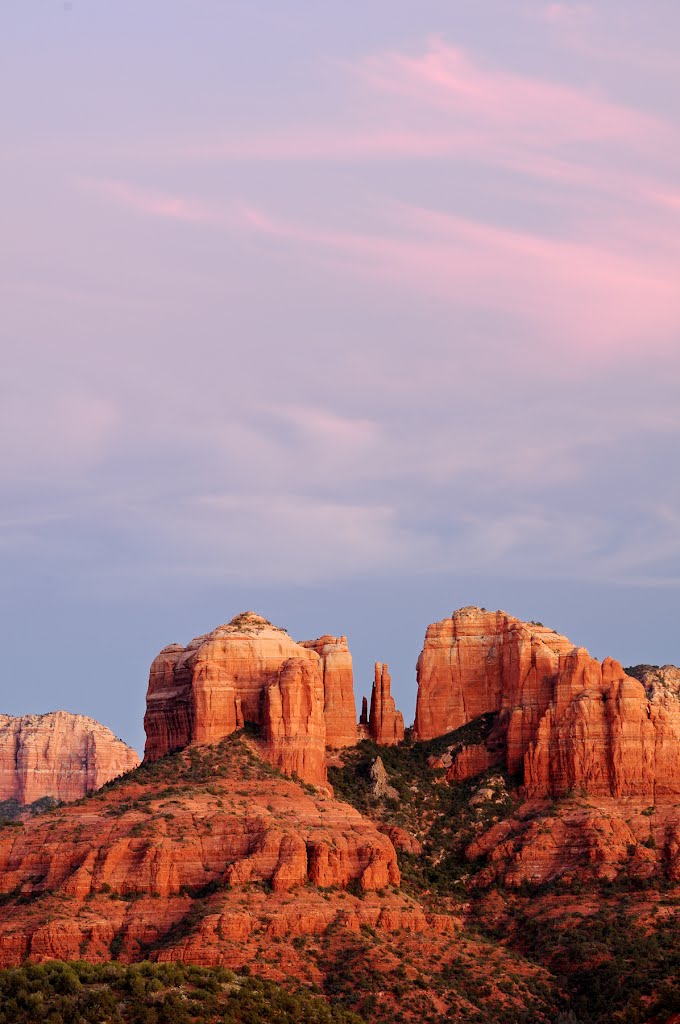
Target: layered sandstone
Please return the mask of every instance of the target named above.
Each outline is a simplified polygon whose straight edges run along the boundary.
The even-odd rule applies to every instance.
[[[318,655],[297,645],[288,634],[253,613],[245,613],[208,634],[195,638],[184,648],[176,644],[164,648],[151,665],[144,724],[146,733],[145,760],[154,760],[191,743],[213,743],[230,734],[247,722],[262,724],[265,689],[276,680],[280,667],[290,658],[306,658],[318,665]]]
[[[523,779],[525,792],[532,797],[559,796],[573,789],[601,796],[672,796],[680,792],[680,706],[671,671],[645,685],[627,675],[618,663],[608,658],[601,664],[566,638],[541,625],[522,622],[504,613],[468,607],[427,628],[425,645],[418,662],[418,699],[414,731],[419,740],[443,735],[487,713],[498,713],[498,722],[487,744],[469,750],[451,768],[451,778],[467,778],[472,767],[494,764],[493,752],[503,747],[507,770]]]
[[[304,791],[297,783],[275,775],[255,758],[242,739],[225,740],[221,748],[191,748],[163,767],[144,765],[141,772],[81,803],[33,818],[20,828],[6,827],[0,834],[0,890],[6,904],[0,924],[0,967],[31,957],[110,959],[116,935],[125,959],[144,959],[154,947],[156,958],[175,941],[173,927],[195,907],[201,912],[191,919],[199,935],[207,918],[221,923],[211,933],[213,946],[229,951],[231,942],[256,934],[299,935],[325,929],[337,919],[363,912],[362,901],[342,891],[343,900],[327,901],[313,891],[354,888],[366,894],[388,891],[375,905],[374,924],[383,914],[400,928],[413,908],[393,890],[400,880],[394,848],[389,838],[351,806]],[[420,907],[421,928],[428,927]]]
[[[370,737],[378,744],[393,745],[401,742],[404,738],[404,722],[402,713],[397,710],[394,699],[391,695],[391,679],[387,664],[375,663],[374,675],[368,724]]]
[[[103,725],[85,716],[59,711],[46,714],[15,717],[0,714],[0,801],[11,800],[25,806],[46,797],[62,801],[74,801],[99,788],[112,779],[136,767],[140,763],[137,754]]]
[[[680,882],[680,808],[669,802],[653,806],[645,800],[604,797],[584,800],[580,798],[553,807],[550,812],[543,806],[539,812],[528,804],[519,815],[499,822],[469,845],[467,854],[476,872],[476,884],[483,886],[497,881],[513,888],[526,884],[541,885],[559,878],[567,882],[576,880],[589,882],[663,878],[672,883]]]
[[[288,775],[296,775],[309,783],[322,785],[326,783],[324,700],[323,678],[320,664],[300,658],[288,658],[280,668],[276,680],[265,690],[264,719],[264,732],[267,758]]]
[[[320,656],[323,676],[324,714],[327,746],[336,749],[354,745],[357,741],[356,708],[354,692],[352,657],[348,647],[346,636],[337,637],[325,635],[316,640],[301,642],[300,646],[314,651]]]
[[[296,643],[286,632],[249,611],[192,642],[186,648],[171,644],[158,655],[151,667],[147,697],[145,760],[153,760],[193,743],[213,743],[251,722],[262,727],[266,744],[265,753],[279,768],[316,784],[325,781],[324,746],[341,747],[356,742],[356,720],[351,657],[345,637],[324,636],[318,640]]]
[[[424,647],[417,662],[418,691],[414,734],[418,739],[427,740],[447,733],[488,712],[511,711],[516,707],[524,708],[525,716],[522,725],[532,731],[529,721],[542,713],[552,696],[550,680],[559,670],[560,657],[571,652],[575,646],[568,639],[541,625],[525,623],[501,611],[491,612],[475,607],[466,607],[455,612],[450,617],[427,627]]]
[[[502,764],[504,760],[503,754],[497,750],[490,750],[485,742],[472,745],[466,745],[456,752],[447,752],[441,755],[433,756],[428,759],[428,766],[435,769],[445,769],[447,781],[461,782],[476,776]]]
[[[680,701],[661,686],[649,698],[641,681],[626,675],[620,664],[608,657],[601,665],[594,659],[585,659],[577,652],[566,659],[556,683],[554,697],[541,720],[524,758],[524,786],[528,796],[561,795],[574,790],[597,796],[646,797],[653,801],[680,796]]]

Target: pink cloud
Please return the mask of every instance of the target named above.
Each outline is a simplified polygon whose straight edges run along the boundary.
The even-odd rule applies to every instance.
[[[188,155],[191,160],[228,160],[274,162],[342,162],[399,159],[424,159],[450,156],[473,144],[478,137],[476,132],[425,131],[416,127],[412,129],[388,130],[377,124],[363,132],[339,124],[331,133],[312,125],[301,128],[295,126],[283,132],[252,134],[189,148]]]
[[[673,224],[645,218],[619,217],[614,227],[593,222],[572,238],[551,237],[487,224],[447,213],[406,205],[383,206],[384,227],[351,231],[278,218],[251,204],[212,205],[119,181],[89,183],[102,195],[139,213],[234,232],[249,232],[319,252],[351,274],[444,299],[454,306],[488,308],[522,317],[532,322],[550,344],[600,352],[628,345],[665,343],[680,330],[680,247]],[[673,192],[651,197],[675,213],[678,199]],[[316,430],[338,429],[338,425],[316,423]]]
[[[320,446],[327,451],[339,452],[343,450],[354,457],[357,451],[361,451],[376,443],[380,432],[378,424],[370,419],[342,416],[326,409],[309,406],[297,405],[277,406],[268,405],[264,411],[295,427],[310,441]]]
[[[109,200],[145,216],[154,217],[189,223],[201,223],[210,220],[210,213],[203,203],[163,192],[138,186],[127,181],[110,179],[87,179],[83,184]]]
[[[556,24],[571,24],[588,20],[592,17],[592,9],[588,4],[580,3],[550,2],[540,9],[540,16],[546,21]]]
[[[546,345],[594,355],[624,348],[668,343],[680,329],[680,293],[676,285],[680,274],[680,249],[670,241],[667,250],[616,246],[591,239],[572,241],[501,228],[442,213],[414,207],[392,207],[393,222],[389,231],[368,233],[325,230],[299,223],[268,220],[266,232],[343,258],[343,266],[354,274],[447,300],[454,306],[487,308],[524,317],[540,331]]]
[[[456,125],[476,126],[479,131],[492,130],[500,134],[501,139],[537,143],[540,148],[579,140],[638,139],[642,136],[663,134],[665,127],[651,116],[612,102],[595,90],[586,90],[560,83],[482,66],[461,50],[434,38],[424,53],[412,56],[396,51],[366,58],[355,70],[375,92],[400,95],[420,105],[456,118]]]

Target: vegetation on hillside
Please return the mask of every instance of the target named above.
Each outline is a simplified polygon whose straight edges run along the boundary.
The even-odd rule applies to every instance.
[[[329,777],[337,798],[346,800],[373,819],[404,828],[423,844],[423,854],[398,853],[404,888],[419,896],[427,892],[436,897],[448,896],[466,899],[464,883],[471,869],[463,851],[473,838],[496,821],[511,814],[516,802],[511,795],[512,780],[500,768],[492,769],[466,782],[450,785],[446,782],[445,769],[429,767],[428,760],[449,752],[454,757],[465,746],[481,743],[490,735],[496,720],[496,715],[487,714],[450,733],[427,742],[413,742],[409,736],[402,745],[387,747],[366,740],[342,753],[342,767],[329,767]],[[378,800],[372,795],[370,768],[378,755],[382,759],[391,785],[398,791],[398,798]],[[480,791],[489,793],[473,807],[469,801]]]
[[[27,817],[43,813],[51,810],[58,806],[59,801],[51,797],[45,797],[26,805],[20,804],[17,800],[11,799],[0,801],[0,826],[19,820],[22,817]]]
[[[50,962],[0,971],[0,1024],[129,1024],[247,1024],[362,1024],[357,1016],[303,991],[291,992],[272,982],[250,976],[239,975],[222,968],[204,968],[176,963],[153,964],[146,962],[129,966],[116,963],[95,964]]]
[[[529,903],[519,904],[514,911],[514,920],[490,931],[490,936],[505,942],[509,941],[531,959],[549,968],[568,998],[572,1013],[582,1024],[641,1024],[650,1020],[660,1024],[680,1013],[680,917],[668,916],[644,926],[635,920],[635,908],[625,896],[613,905],[605,904],[587,913],[573,909],[568,915],[557,916],[552,912],[536,914]],[[671,897],[668,901],[661,900],[659,906],[676,901]]]

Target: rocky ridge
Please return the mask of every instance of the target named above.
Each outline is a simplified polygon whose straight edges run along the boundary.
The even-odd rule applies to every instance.
[[[353,745],[357,742],[356,708],[354,692],[352,657],[345,636],[335,637],[327,634],[316,640],[300,642],[300,646],[315,651],[321,659],[324,704],[323,711],[326,730],[326,746],[335,749]]]
[[[609,950],[630,932],[640,944],[653,932],[646,954],[670,976],[663,935],[675,935],[680,901],[680,803],[678,799],[680,672],[672,666],[623,668],[610,658],[601,663],[552,630],[499,613],[468,607],[429,627],[418,667],[419,690],[414,742],[393,702],[387,666],[377,663],[369,713],[366,701],[357,727],[347,638],[327,636],[300,644],[250,612],[187,645],[166,647],[152,665],[147,708],[147,757],[140,769],[82,801],[0,830],[0,964],[52,958],[170,960],[235,967],[252,962],[271,977],[301,977],[377,1021],[404,1013],[407,1020],[555,1021],[571,966],[560,959],[559,929],[574,932],[573,902],[587,890],[588,912],[604,922],[621,886],[634,895],[593,959],[606,964]],[[670,1019],[657,1014],[658,978],[634,980],[651,1009],[639,1021]],[[603,1024],[616,1000],[625,1007],[628,966],[592,1021]],[[559,980],[548,978],[522,958],[525,952],[552,965]],[[555,955],[543,952],[536,937],[550,934]],[[467,929],[468,922],[487,936],[482,946]],[[595,981],[606,992],[606,972]],[[579,996],[578,976],[569,991]]]

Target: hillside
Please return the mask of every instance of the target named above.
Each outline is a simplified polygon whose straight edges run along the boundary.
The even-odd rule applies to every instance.
[[[144,763],[77,801],[22,809],[9,802],[0,830],[0,950],[1,984],[23,991],[51,976],[30,974],[27,962],[70,961],[53,978],[73,991],[34,996],[20,1011],[54,1010],[64,994],[95,1003],[105,991],[142,997],[129,1011],[143,1021],[203,1020],[197,1008],[256,1024],[262,1013],[248,1000],[233,1016],[233,993],[251,991],[241,980],[251,970],[296,997],[301,990],[324,997],[323,1012],[352,1013],[377,1024],[462,1020],[479,1024],[655,1024],[680,1015],[680,705],[677,669],[644,665],[627,671],[610,658],[599,662],[552,629],[469,606],[428,628],[418,667],[418,710],[414,727],[404,731],[385,663],[376,663],[370,716],[365,701],[357,724],[351,656],[344,635],[297,643],[283,630],[248,612],[184,645],[164,647],[151,667],[147,700],[147,751]],[[287,998],[267,989],[286,1019]],[[174,964],[182,975],[163,974],[165,964]],[[117,1014],[129,1010],[118,995]],[[317,1012],[306,1002],[299,1014]]]

